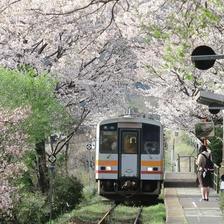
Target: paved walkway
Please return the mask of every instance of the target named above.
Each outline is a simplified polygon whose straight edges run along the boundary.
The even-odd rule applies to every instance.
[[[187,172],[180,172],[182,173],[175,172],[177,173],[169,172],[171,173],[167,172],[165,174],[164,183],[164,187],[197,187],[196,182],[196,174],[192,172],[193,173]]]
[[[171,224],[213,224],[224,224],[224,218],[219,205],[219,197],[213,189],[211,190],[210,195],[210,201],[200,201],[201,196],[199,188],[195,187],[189,187],[187,188],[165,188],[165,195],[166,217],[166,223]]]

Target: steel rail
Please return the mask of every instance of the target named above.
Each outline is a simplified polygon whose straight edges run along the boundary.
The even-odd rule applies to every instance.
[[[101,219],[97,224],[105,224],[106,223],[106,219],[115,208],[117,205],[116,204],[112,206]]]
[[[140,223],[140,219],[143,207],[142,205],[139,209],[138,213],[134,222],[134,224],[139,224]]]

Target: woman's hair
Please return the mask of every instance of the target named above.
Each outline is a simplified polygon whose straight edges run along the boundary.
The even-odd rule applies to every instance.
[[[207,149],[205,145],[201,145],[199,149],[199,153],[206,151],[207,151]]]
[[[222,181],[224,181],[224,175],[222,175],[221,178]]]

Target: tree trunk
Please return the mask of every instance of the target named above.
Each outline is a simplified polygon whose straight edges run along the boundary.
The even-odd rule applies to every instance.
[[[37,173],[38,183],[41,191],[44,193],[48,192],[49,188],[49,184],[48,169],[46,163],[45,143],[45,142],[44,140],[36,144],[37,160]]]

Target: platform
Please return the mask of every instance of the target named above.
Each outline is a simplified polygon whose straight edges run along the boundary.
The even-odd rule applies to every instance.
[[[197,187],[196,180],[196,174],[192,172],[190,173],[191,172],[182,173],[184,172],[178,173],[179,172],[173,173],[166,172],[164,178],[164,186],[165,188],[170,187]]]
[[[169,224],[209,224],[213,223],[218,224],[224,224],[224,218],[220,208],[219,201],[219,195],[211,188],[210,193],[209,201],[200,201],[201,197],[200,188],[196,187],[178,188],[174,188],[168,187],[170,188],[165,188],[165,195],[166,217],[166,223]]]

